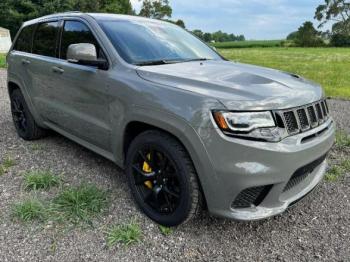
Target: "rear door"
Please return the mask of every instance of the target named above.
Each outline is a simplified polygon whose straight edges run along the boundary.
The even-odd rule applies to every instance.
[[[32,81],[32,77],[30,65],[32,61],[32,47],[33,33],[35,29],[35,25],[28,25],[30,26],[23,27],[15,41],[14,45],[7,58],[9,66],[8,71],[12,79],[15,79],[20,82],[18,83],[23,89],[24,95],[31,93]]]
[[[106,58],[101,46],[89,26],[84,21],[80,20],[66,20],[63,25],[62,29],[59,52],[60,62],[51,70],[55,71],[55,84],[51,89],[50,95],[51,111],[48,117],[50,121],[60,128],[94,145],[107,151],[110,151],[110,136],[111,134],[109,112],[109,106],[111,99],[107,85],[109,81],[109,76],[107,71],[87,66],[69,63],[66,56],[69,45],[81,43],[90,43],[95,45],[97,52],[99,58]]]
[[[55,21],[50,21],[39,23],[36,28],[33,39],[33,45],[32,52],[33,54],[30,60],[29,70],[32,80],[31,87],[32,85],[32,94],[31,96],[38,111],[44,119],[48,119],[54,109],[52,103],[54,86],[57,84],[58,79],[52,68],[56,66],[59,61],[58,56],[58,42],[61,22],[57,20]]]

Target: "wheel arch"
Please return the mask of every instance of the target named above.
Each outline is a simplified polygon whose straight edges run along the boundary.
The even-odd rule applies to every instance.
[[[14,90],[19,89],[21,90],[20,86],[16,83],[12,81],[9,81],[7,86],[8,88],[8,92],[10,96]]]
[[[9,79],[7,83],[7,87],[9,96],[11,96],[12,92],[15,90],[19,89],[21,92],[23,96],[30,111],[38,125],[43,128],[47,128],[42,124],[43,122],[42,118],[41,116],[36,109],[32,102],[32,100],[27,91],[25,87],[24,88],[24,83],[22,84],[20,79],[14,78],[13,79]]]
[[[127,151],[129,147],[133,140],[140,134],[147,131],[152,130],[157,130],[165,133],[171,136],[179,142],[184,148],[188,154],[192,162],[197,174],[198,181],[203,198],[204,203],[206,207],[205,184],[206,178],[205,179],[204,169],[205,171],[204,163],[209,164],[207,163],[211,161],[206,161],[205,158],[207,155],[202,143],[198,136],[193,128],[188,125],[180,125],[180,130],[178,125],[174,127],[169,122],[158,124],[147,121],[137,120],[132,120],[126,124],[123,133],[122,153],[123,155],[123,167],[125,167],[125,160]]]

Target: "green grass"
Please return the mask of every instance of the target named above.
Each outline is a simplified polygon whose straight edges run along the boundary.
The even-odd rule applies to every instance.
[[[14,161],[11,157],[6,157],[2,162],[2,164],[0,166],[0,176],[1,176],[8,172],[10,168],[16,165],[15,159]]]
[[[346,159],[348,160],[344,160],[341,164],[340,167],[346,172],[350,172],[350,159]]]
[[[341,167],[339,166],[334,166],[329,170],[328,171],[325,177],[326,181],[333,182],[337,181],[342,175],[342,171],[343,171]]]
[[[116,225],[110,228],[107,233],[107,242],[108,246],[112,247],[118,243],[128,246],[132,244],[134,244],[140,241],[142,236],[142,232],[140,227],[136,222],[132,222],[126,224]]]
[[[27,172],[24,176],[24,188],[27,190],[38,190],[40,189],[47,190],[60,184],[61,180],[58,176],[54,175],[49,171],[45,171],[37,170],[35,171],[31,171]]]
[[[36,151],[43,151],[47,148],[43,145],[41,144],[32,144],[30,147],[31,150]]]
[[[1,164],[0,167],[0,176],[2,176],[7,172]]]
[[[334,165],[330,170],[329,169],[325,177],[327,181],[331,182],[335,182],[339,180],[344,174],[350,172],[350,160],[348,159],[347,159],[343,161],[338,165]]]
[[[315,81],[323,86],[328,96],[345,98],[350,99],[350,76],[349,72],[350,68],[350,48],[280,48],[257,48],[237,49],[233,48],[229,49],[219,49],[219,52],[228,59],[240,62],[258,65],[273,68],[298,74],[304,77]]]
[[[6,55],[4,54],[0,54],[0,68],[5,68],[6,66]]]
[[[36,220],[43,221],[45,218],[46,214],[46,210],[43,204],[39,200],[35,199],[28,199],[24,201],[16,204],[15,204],[13,208],[13,214],[12,212],[13,217],[23,222],[28,222]]]
[[[67,221],[76,224],[80,222],[91,223],[91,219],[95,216],[103,212],[107,208],[108,204],[108,195],[106,191],[104,191],[93,185],[84,185],[77,187],[67,188],[57,195],[52,201],[51,210],[55,217],[59,220]]]
[[[211,45],[217,48],[258,48],[275,47],[281,47],[284,41],[282,40],[255,40],[257,41],[251,40],[253,41],[242,41],[228,42],[224,42],[212,43]]]
[[[350,147],[350,135],[349,135],[345,132],[341,130],[338,130],[336,134],[336,145],[339,147]]]
[[[158,226],[161,233],[165,236],[169,235],[173,233],[173,230],[171,228],[160,225]]]

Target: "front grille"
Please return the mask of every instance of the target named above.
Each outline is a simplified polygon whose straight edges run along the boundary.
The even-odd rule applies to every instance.
[[[291,189],[299,184],[311,174],[317,167],[321,165],[326,158],[327,156],[327,154],[321,157],[309,164],[300,168],[293,174],[291,178],[288,182],[283,191],[284,192],[285,192]]]
[[[236,198],[232,204],[233,209],[234,208],[248,208],[252,206],[256,206],[260,205],[269,192],[272,186],[273,185],[270,185],[266,186],[254,187],[243,190]]]
[[[300,109],[298,109],[297,112],[300,124],[302,130],[308,129],[310,126],[307,116],[306,112],[304,108]]]
[[[322,100],[309,105],[305,106],[287,110],[279,111],[275,112],[276,118],[282,118],[283,125],[277,124],[282,128],[286,128],[289,135],[292,135],[303,132],[310,129],[318,126],[324,122],[329,118],[329,114],[328,107],[326,100]]]
[[[309,106],[307,109],[309,117],[309,120],[312,127],[314,127],[318,125],[318,122],[316,114],[313,106]]]
[[[288,111],[290,112],[285,112],[283,115],[285,120],[287,129],[290,134],[295,133],[299,131],[299,129],[296,117],[293,111]]]

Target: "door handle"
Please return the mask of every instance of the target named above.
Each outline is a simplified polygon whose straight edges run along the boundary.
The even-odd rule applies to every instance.
[[[55,73],[63,74],[64,72],[65,71],[61,68],[54,66],[53,68],[52,66],[52,71]]]
[[[30,61],[26,59],[22,59],[22,64],[25,65],[29,65],[31,62]]]

